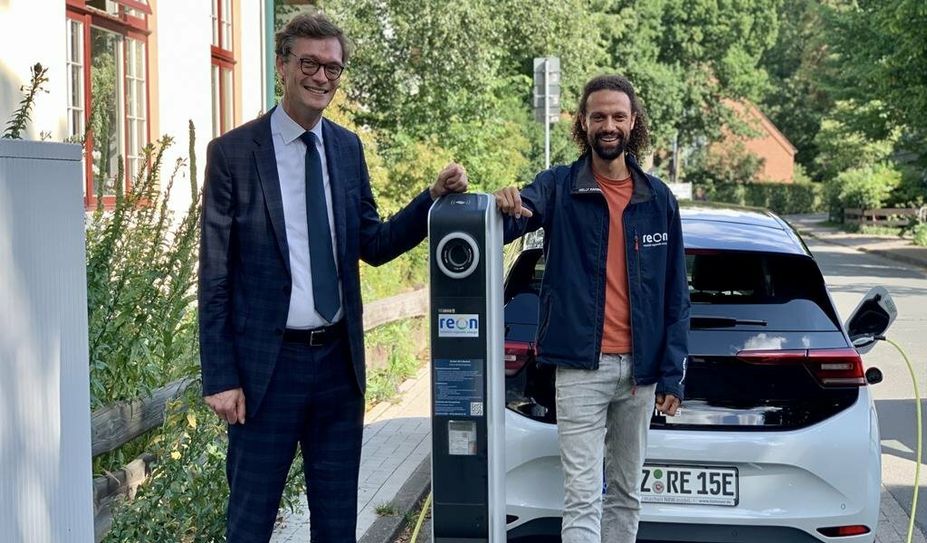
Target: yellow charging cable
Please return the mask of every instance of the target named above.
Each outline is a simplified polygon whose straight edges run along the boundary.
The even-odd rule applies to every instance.
[[[883,339],[895,347],[903,357],[911,376],[914,389],[916,413],[916,441],[915,474],[911,512],[907,534],[906,543],[911,543],[913,539],[919,490],[920,470],[922,459],[922,416],[921,403],[916,375],[913,367],[904,350],[895,342],[891,340],[880,336],[876,339]]]
[[[432,497],[432,493],[430,491],[425,501],[416,523],[411,536],[410,543],[416,543],[425,517],[429,509]]]

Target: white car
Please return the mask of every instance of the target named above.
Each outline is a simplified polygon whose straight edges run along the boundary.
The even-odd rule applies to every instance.
[[[642,509],[639,541],[779,543],[874,542],[879,514],[881,469],[878,421],[869,386],[882,378],[874,368],[867,373],[850,337],[881,335],[891,320],[862,315],[845,329],[838,317],[819,268],[797,233],[784,221],[770,213],[738,208],[700,206],[683,208],[682,214],[691,301],[690,355],[684,406],[676,417],[653,416],[642,486]],[[534,343],[544,258],[540,247],[527,247],[516,259],[506,278],[506,507],[508,542],[559,541],[563,485],[557,437],[553,367],[535,364]]]

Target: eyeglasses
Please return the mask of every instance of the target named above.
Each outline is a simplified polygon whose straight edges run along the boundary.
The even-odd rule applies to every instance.
[[[316,74],[320,68],[324,68],[325,77],[330,80],[337,80],[341,75],[345,68],[343,65],[336,63],[323,64],[309,58],[297,58],[302,73],[307,76],[312,76]],[[295,56],[292,52],[287,54]]]

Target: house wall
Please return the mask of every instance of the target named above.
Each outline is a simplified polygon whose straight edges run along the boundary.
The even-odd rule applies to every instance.
[[[47,76],[49,80],[45,87],[48,91],[37,96],[29,125],[23,135],[23,139],[39,139],[41,132],[49,132],[52,140],[61,141],[67,137],[66,54],[66,21],[64,0],[0,0],[0,133],[4,132],[8,122],[23,96],[20,87],[29,83],[31,66],[38,62],[48,68]]]
[[[730,101],[725,101],[726,105],[734,110],[741,120],[746,123],[757,135],[753,137],[738,136],[725,129],[725,139],[711,146],[712,152],[724,153],[732,148],[740,146],[745,150],[762,159],[764,163],[757,175],[757,181],[785,183],[794,183],[794,157],[796,150],[787,139],[766,116],[753,105]]]
[[[177,159],[189,157],[188,123],[192,121],[196,131],[196,143],[195,148],[199,181],[205,165],[206,147],[213,133],[212,120],[211,65],[211,3],[206,1],[188,2],[180,0],[158,0],[154,15],[157,19],[157,67],[158,96],[157,101],[158,117],[160,132],[151,134],[152,141],[166,134],[174,138],[174,144],[163,160],[162,183],[167,181]],[[178,173],[171,196],[171,208],[179,211],[187,208],[191,200],[188,167]]]
[[[240,24],[236,25],[240,30],[240,43],[236,43],[239,62],[236,77],[240,77],[241,83],[240,87],[241,109],[239,113],[239,120],[241,124],[253,119],[265,111],[265,96],[264,81],[265,75],[264,44],[265,34],[264,30],[265,16],[265,9],[263,3],[257,0],[239,0],[240,8],[237,13]]]
[[[206,148],[212,136],[211,39],[211,0],[148,0],[154,14],[149,17],[148,64],[149,133],[152,143],[164,135],[174,137],[174,144],[164,156],[162,179],[167,181],[178,158],[187,158],[189,154],[188,123],[192,120],[196,130],[197,180],[202,185],[206,158]],[[52,140],[61,141],[67,137],[66,56],[66,9],[64,0],[0,0],[0,132],[21,100],[20,87],[29,81],[29,68],[38,61],[49,68],[47,90],[37,98],[25,139],[38,139],[41,132],[50,131]],[[252,119],[265,110],[264,69],[264,0],[234,0],[235,92],[235,120],[238,125]],[[172,209],[180,211],[187,209],[191,200],[188,168],[182,168],[176,178],[170,204]]]
[[[761,181],[793,183],[794,179],[794,149],[784,144],[782,140],[772,131],[776,130],[768,119],[753,108],[751,108],[749,114],[755,126],[762,134],[758,137],[745,141],[744,145],[747,150],[764,159],[764,164],[759,175]]]

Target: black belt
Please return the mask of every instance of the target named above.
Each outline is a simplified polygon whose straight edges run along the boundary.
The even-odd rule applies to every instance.
[[[304,343],[314,347],[323,346],[332,342],[342,337],[346,331],[346,327],[343,319],[329,326],[312,329],[285,329],[283,336],[284,341]]]

